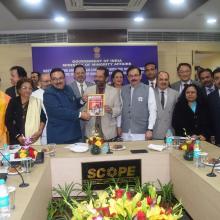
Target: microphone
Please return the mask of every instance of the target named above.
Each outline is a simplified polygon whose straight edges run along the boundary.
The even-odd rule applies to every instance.
[[[24,188],[29,186],[29,184],[24,182],[23,176],[22,175],[18,170],[15,165],[14,167],[11,162],[7,159],[1,151],[0,152],[0,153],[2,156],[10,165],[12,167],[16,170],[18,174],[21,178],[22,182],[19,186],[19,187]]]
[[[216,177],[216,174],[214,173],[214,169],[217,163],[218,161],[219,163],[219,158],[216,160],[215,160],[214,164],[210,173],[207,174],[208,177]]]

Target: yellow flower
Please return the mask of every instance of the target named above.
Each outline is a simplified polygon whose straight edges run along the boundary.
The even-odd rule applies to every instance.
[[[102,145],[101,141],[96,141],[95,144],[96,146],[101,147]]]
[[[20,158],[25,158],[27,156],[26,153],[20,153]]]

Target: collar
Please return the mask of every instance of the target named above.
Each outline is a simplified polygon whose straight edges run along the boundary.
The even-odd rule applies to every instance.
[[[75,82],[78,84],[76,85],[80,87],[81,85],[82,84],[84,85],[82,86],[86,86],[85,80],[83,83],[82,83],[79,82],[75,80]]]
[[[211,89],[215,90],[215,88],[214,84],[210,87],[205,86],[207,87],[205,87],[207,91],[208,90]]]
[[[187,82],[181,81],[181,85],[184,86],[184,84],[188,84],[188,85],[192,83],[192,80],[188,80]]]
[[[158,88],[159,93],[161,93],[163,91],[165,93],[163,94],[167,94],[168,90],[167,87],[165,90],[162,90]]]

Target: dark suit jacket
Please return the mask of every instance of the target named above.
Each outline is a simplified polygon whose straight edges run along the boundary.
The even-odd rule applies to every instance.
[[[172,125],[174,129],[177,136],[185,136],[183,128],[185,128],[187,133],[187,135],[202,135],[206,137],[206,139],[209,139],[210,131],[210,124],[208,120],[208,116],[207,107],[204,103],[204,105],[199,105],[201,104],[197,103],[196,112],[194,113],[188,105],[187,103],[182,103],[178,101],[174,109],[173,114],[172,121]]]
[[[10,144],[19,144],[19,143],[16,138],[17,135],[25,135],[25,124],[22,119],[23,115],[23,110],[20,96],[18,96],[16,97],[11,99],[8,105],[6,112],[5,119],[5,123],[7,128],[9,132]],[[45,123],[46,123],[46,116],[42,109],[41,114],[41,121]]]
[[[47,127],[47,143],[56,143],[58,144],[73,143],[82,138],[80,126],[79,114],[79,110],[82,106],[80,103],[80,99],[76,98],[72,90],[69,86],[64,86],[66,87],[62,90],[57,89],[52,86],[45,90],[44,95],[44,100],[43,98],[45,108],[47,113],[48,120]]]
[[[5,92],[5,93],[11,97],[12,98],[16,97],[16,90],[15,86],[13,86],[8,88],[7,88]]]
[[[215,90],[214,92],[209,95],[208,96],[209,113],[209,117],[211,121],[211,135],[215,136],[216,144],[220,145],[220,101],[219,90]]]

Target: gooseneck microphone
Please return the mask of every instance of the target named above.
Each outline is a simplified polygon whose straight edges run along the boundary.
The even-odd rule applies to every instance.
[[[19,186],[19,187],[24,188],[29,186],[29,184],[24,182],[24,179],[22,175],[18,170],[15,165],[14,167],[11,162],[7,159],[1,151],[0,152],[0,153],[4,159],[8,162],[10,166],[16,170],[18,174],[21,178],[22,182]]]

